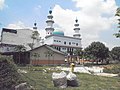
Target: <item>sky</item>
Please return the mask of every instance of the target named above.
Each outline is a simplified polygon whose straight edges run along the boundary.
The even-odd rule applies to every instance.
[[[47,16],[50,9],[51,7],[52,9],[53,13],[53,19],[55,22],[54,27],[57,28],[58,28],[64,32],[66,36],[73,36],[74,30],[73,30],[75,22],[76,17],[77,18],[80,25],[80,32],[82,40],[82,47],[84,48],[91,44],[91,43],[95,41],[99,41],[103,43],[112,50],[113,47],[120,46],[120,38],[116,38],[112,35],[117,32],[118,32],[117,25],[118,22],[117,21],[118,17],[115,17],[116,8],[119,7],[120,7],[120,0],[0,0],[0,30],[1,32],[2,28],[11,28],[15,29],[28,28],[32,28],[35,21],[37,24],[38,30],[40,33],[41,37],[45,37],[45,31]]]

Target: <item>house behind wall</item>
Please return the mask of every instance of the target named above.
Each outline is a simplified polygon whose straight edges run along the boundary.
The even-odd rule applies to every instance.
[[[30,63],[33,65],[60,65],[65,63],[65,62],[64,59],[65,61],[65,57],[64,53],[61,52],[55,49],[54,49],[51,47],[47,45],[42,45],[44,46],[41,46],[30,51]]]

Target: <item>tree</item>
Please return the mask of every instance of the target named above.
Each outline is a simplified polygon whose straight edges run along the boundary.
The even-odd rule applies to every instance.
[[[120,16],[120,7],[118,8],[117,8],[115,16]]]
[[[116,16],[120,17],[120,11],[120,7],[118,8],[117,8],[115,16]],[[116,36],[116,38],[120,38],[120,31],[119,29],[118,33],[113,34]],[[118,20],[118,28],[120,28],[120,18]]]
[[[34,43],[28,43],[28,46],[32,49],[33,49]]]
[[[22,82],[23,82],[22,78],[18,72],[17,73],[17,68],[12,59],[12,57],[4,56],[0,55],[0,90],[14,90],[14,86]]]
[[[31,37],[33,39],[32,43],[28,43],[28,45],[32,50],[34,48],[35,42],[34,41],[39,39],[39,35],[41,35],[37,32],[39,31],[33,31]]]
[[[90,45],[86,48],[84,49],[87,57],[91,58],[96,59],[97,64],[98,62],[99,61],[103,62],[103,60],[105,60],[109,55],[109,50],[103,43],[99,42],[92,42],[91,45]]]
[[[23,45],[18,45],[15,47],[15,51],[18,52],[22,52],[26,51],[26,47]]]
[[[81,49],[76,49],[73,53],[75,54],[73,55],[82,56],[83,50],[82,52],[82,47]]]
[[[114,47],[113,49],[112,47],[111,53],[112,59],[119,61],[120,61],[120,47]]]

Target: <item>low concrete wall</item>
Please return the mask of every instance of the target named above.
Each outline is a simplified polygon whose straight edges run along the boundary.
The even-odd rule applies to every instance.
[[[34,65],[53,65],[58,64],[56,65],[65,64],[65,61],[63,60],[31,60],[31,64]]]

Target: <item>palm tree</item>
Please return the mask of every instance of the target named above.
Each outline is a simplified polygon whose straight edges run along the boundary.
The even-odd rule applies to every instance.
[[[33,49],[34,43],[28,43],[28,46],[32,49]]]
[[[117,8],[115,16],[120,16],[120,7],[118,8]]]
[[[32,43],[28,43],[28,45],[32,50],[34,48],[35,42],[33,41],[38,40],[40,33],[39,35],[38,31],[33,31],[31,37],[33,39]]]
[[[120,17],[120,7],[118,8],[117,8],[115,16],[116,16]],[[118,33],[113,34],[116,36],[116,38],[120,38],[120,31],[119,29]],[[117,20],[119,21],[118,24],[119,25],[118,28],[120,28],[120,19]]]

